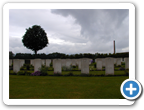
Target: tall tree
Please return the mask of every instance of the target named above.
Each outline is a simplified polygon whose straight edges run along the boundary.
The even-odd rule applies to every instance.
[[[47,35],[43,28],[40,27],[42,26],[35,25],[34,26],[33,25],[31,29],[30,26],[27,30],[26,28],[26,31],[22,39],[23,44],[26,48],[30,49],[35,52],[35,56],[37,53],[37,51],[42,49],[47,46],[48,42],[49,44],[48,40]]]
[[[14,55],[12,51],[9,51],[9,59],[13,59],[14,57]]]

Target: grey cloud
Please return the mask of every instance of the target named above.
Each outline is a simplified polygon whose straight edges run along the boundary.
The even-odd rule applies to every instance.
[[[45,48],[37,52],[40,53],[48,53],[57,52],[69,54],[82,53],[113,53],[113,40],[117,41],[116,42],[116,46],[117,52],[122,52],[124,49],[129,47],[129,12],[128,10],[120,9],[109,10],[103,9],[64,9],[42,10],[30,10],[26,9],[24,10],[10,10],[10,16],[9,14],[10,22],[10,49],[16,53],[20,52],[27,53],[34,53],[31,50],[24,47],[21,41],[22,37],[24,34],[26,30],[25,29],[35,24],[40,25],[46,32],[48,36],[49,42],[50,44]],[[60,44],[56,42],[51,42],[51,39],[59,39],[63,41],[64,41],[64,45]],[[74,45],[68,45],[67,42],[69,42],[73,44]],[[15,37],[19,37],[20,38],[15,38]]]
[[[101,9],[96,9],[98,10],[90,9],[76,9],[78,10],[74,9],[59,9],[57,10],[51,10],[52,13],[60,14],[64,16],[66,16],[70,15],[74,17],[75,19],[75,23],[76,23],[80,24],[81,28],[81,34],[87,33],[93,35],[97,34],[99,32],[103,33],[104,31],[107,34],[108,33],[114,29],[118,28],[121,23],[125,18],[128,14],[128,10],[120,9],[115,10],[109,9],[111,10]]]

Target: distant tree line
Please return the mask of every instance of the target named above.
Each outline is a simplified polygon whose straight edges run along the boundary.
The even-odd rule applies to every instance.
[[[13,54],[10,50],[9,55],[9,59],[33,59],[37,58],[44,59],[58,59],[56,58],[65,59],[69,59],[67,58],[71,59],[86,58],[96,59],[97,58],[104,58],[108,57],[121,58],[129,57],[129,52],[123,53],[118,53],[114,54],[108,53],[110,54],[96,53],[95,54],[87,53],[73,54],[67,55],[69,54],[59,53],[58,52],[47,54],[43,53],[35,55],[36,54],[24,53],[19,53]]]

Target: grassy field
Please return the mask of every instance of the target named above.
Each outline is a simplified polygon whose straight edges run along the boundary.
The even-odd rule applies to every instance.
[[[77,76],[79,77],[71,76],[67,77],[61,76],[33,76],[13,75],[9,75],[9,98],[12,99],[123,99],[123,97],[120,92],[120,86],[122,82],[126,79],[128,79],[128,76],[105,77],[87,77]],[[102,73],[105,71],[101,71]]]
[[[80,75],[81,73],[81,71],[62,71],[62,75],[65,75],[71,72],[72,73],[75,75]],[[89,71],[90,73],[88,74],[97,75],[105,75],[105,71]],[[114,75],[126,75],[125,71],[114,71]],[[54,71],[47,71],[48,76],[49,75],[53,75]],[[13,73],[13,70],[10,70],[10,73]],[[32,73],[35,71],[29,71],[28,72]],[[25,71],[23,70],[19,70],[23,72]]]

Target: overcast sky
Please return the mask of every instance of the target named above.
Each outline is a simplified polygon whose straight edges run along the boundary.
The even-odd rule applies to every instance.
[[[49,42],[48,47],[38,51],[38,53],[43,53],[47,54],[55,52],[63,53],[67,54],[86,53],[113,53],[113,40],[115,40],[116,46],[116,52],[129,52],[129,10],[125,9],[113,9],[109,10],[105,9],[57,9],[50,10],[36,9],[31,10],[25,9],[12,9],[10,10],[9,11],[9,50],[13,52],[14,54],[19,53],[34,53],[33,51],[24,47],[22,41],[22,37],[25,33],[28,28],[33,26],[34,25],[39,25],[44,29],[47,34],[47,35]]]

